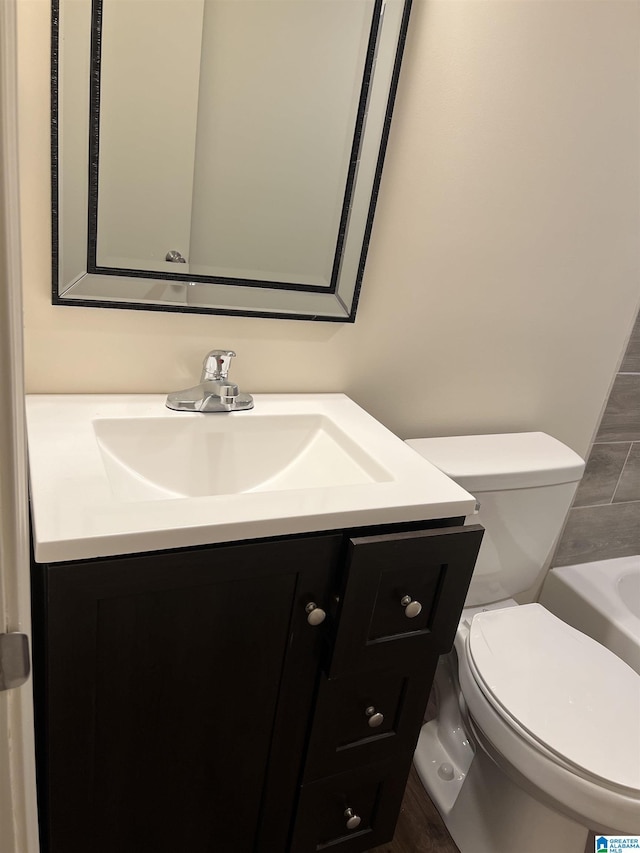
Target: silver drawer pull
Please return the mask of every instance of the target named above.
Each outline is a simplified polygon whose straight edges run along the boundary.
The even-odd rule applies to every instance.
[[[419,615],[422,609],[422,605],[419,601],[415,601],[408,595],[406,595],[401,598],[400,603],[405,609],[405,616],[408,618],[414,618]]]
[[[357,828],[361,822],[361,818],[356,814],[354,812],[352,808],[347,808],[344,813],[344,815],[347,819],[346,824],[346,828],[350,830]]]
[[[365,709],[365,713],[368,718],[368,726],[372,728],[376,728],[380,726],[384,721],[384,716],[381,712],[377,711],[374,706],[370,706]]]
[[[309,602],[305,608],[307,614],[307,620],[310,625],[315,626],[320,625],[326,619],[326,612],[322,609],[314,602]]]

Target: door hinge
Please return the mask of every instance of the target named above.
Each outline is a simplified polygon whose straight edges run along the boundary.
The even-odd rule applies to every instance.
[[[30,671],[29,642],[28,635],[20,633],[2,633],[0,637],[0,692],[19,687],[25,683],[29,677]]]

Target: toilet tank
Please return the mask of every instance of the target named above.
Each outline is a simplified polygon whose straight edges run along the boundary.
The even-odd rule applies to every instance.
[[[475,496],[479,506],[472,520],[485,526],[485,533],[466,601],[464,606],[478,606],[509,598],[528,589],[536,582],[552,553],[584,468],[584,461],[568,447],[544,432],[522,433],[415,439],[408,440],[407,444]]]

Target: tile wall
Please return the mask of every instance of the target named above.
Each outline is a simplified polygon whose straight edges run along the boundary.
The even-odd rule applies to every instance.
[[[597,434],[588,457],[584,477],[578,489],[552,564],[558,566],[640,554],[640,318],[639,314],[620,368],[615,378]]]

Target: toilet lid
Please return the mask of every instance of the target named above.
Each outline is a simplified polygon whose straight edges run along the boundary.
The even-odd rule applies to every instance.
[[[585,775],[595,777],[609,785],[621,786],[636,792],[640,789],[640,676],[608,649],[560,620],[538,603],[476,613],[472,621],[467,646],[473,673],[484,695],[503,718],[518,724],[521,730],[533,740]]]

